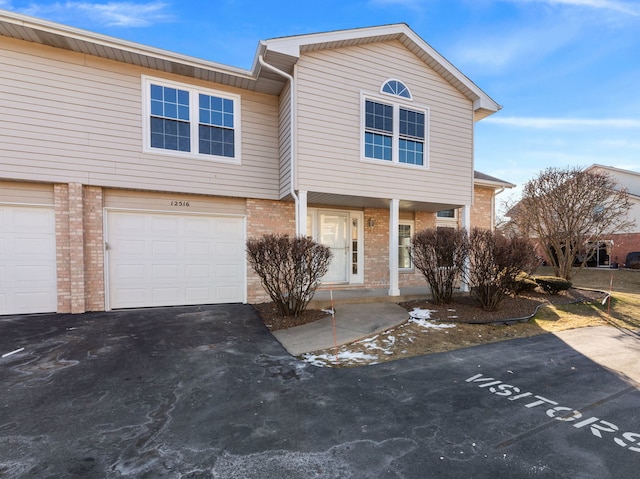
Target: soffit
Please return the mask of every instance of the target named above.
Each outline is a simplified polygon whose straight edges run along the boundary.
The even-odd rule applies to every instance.
[[[262,72],[259,78],[253,71],[236,68],[130,42],[10,12],[0,12],[0,35],[7,37],[79,53],[98,57],[159,71],[217,83],[248,90],[277,95],[281,92],[285,82],[283,78],[270,72]]]

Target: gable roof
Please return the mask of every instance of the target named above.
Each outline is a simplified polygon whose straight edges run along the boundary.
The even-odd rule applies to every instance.
[[[476,121],[500,110],[500,106],[415,33],[405,24],[398,24],[279,38],[259,42],[252,69],[246,70],[196,58],[32,17],[11,12],[0,10],[0,36],[8,37],[138,66],[245,89],[276,95],[282,91],[285,81],[281,76],[261,66],[257,58],[261,56],[281,70],[290,71],[302,52],[376,42],[398,40],[473,102]]]
[[[327,49],[340,48],[378,42],[399,41],[408,49],[459,91],[467,98],[473,102],[474,118],[477,121],[500,110],[502,107],[497,103],[445,58],[419,36],[405,23],[394,24],[304,35],[276,38],[260,42],[258,53],[264,55],[265,59],[280,69],[286,71],[291,71],[293,65],[302,53]]]

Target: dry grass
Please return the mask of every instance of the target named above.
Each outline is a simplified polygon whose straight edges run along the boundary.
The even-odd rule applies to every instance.
[[[509,325],[503,324],[464,324],[456,323],[456,328],[440,329],[425,329],[414,323],[409,322],[379,335],[374,339],[365,340],[342,347],[340,351],[330,350],[316,354],[338,357],[368,356],[369,360],[361,361],[340,360],[332,363],[333,366],[346,367],[375,363],[438,352],[443,352],[483,344],[584,327],[608,325],[635,330],[640,329],[640,271],[595,269],[581,271],[573,280],[575,286],[601,290],[608,292],[612,283],[612,298],[604,304],[599,300],[587,303],[562,304],[550,305],[541,308],[531,321]],[[543,268],[538,274],[545,275],[550,273]]]

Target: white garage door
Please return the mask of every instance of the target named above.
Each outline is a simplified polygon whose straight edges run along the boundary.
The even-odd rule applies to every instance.
[[[55,312],[57,308],[55,225],[55,214],[53,208],[20,206],[0,206],[0,314],[15,314]]]
[[[244,222],[243,218],[217,216],[143,213],[139,212],[109,211],[107,215],[108,271],[108,291],[110,308],[120,308],[245,302],[245,287]]]

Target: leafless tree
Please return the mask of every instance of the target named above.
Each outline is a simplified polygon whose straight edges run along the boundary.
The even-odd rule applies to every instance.
[[[538,241],[553,269],[556,276],[571,280],[573,264],[583,267],[593,254],[589,247],[590,243],[598,241],[612,234],[626,231],[633,226],[634,222],[629,220],[628,214],[631,204],[626,190],[618,189],[616,181],[604,171],[585,171],[577,166],[564,169],[548,168],[524,185],[522,197],[518,203],[510,208],[509,215],[513,226],[517,231]]]
[[[283,316],[297,317],[303,313],[318,287],[321,277],[327,273],[332,254],[328,247],[304,237],[290,237],[286,235],[269,234],[259,238],[250,238],[247,242],[246,247],[248,260],[254,270],[260,278],[263,286]]]
[[[462,229],[458,230],[451,228],[429,228],[418,232],[414,235],[410,252],[413,263],[418,270],[422,273],[431,289],[432,299],[435,304],[447,304],[451,302],[454,288],[463,271],[467,255],[468,245],[468,236],[466,230]]]

